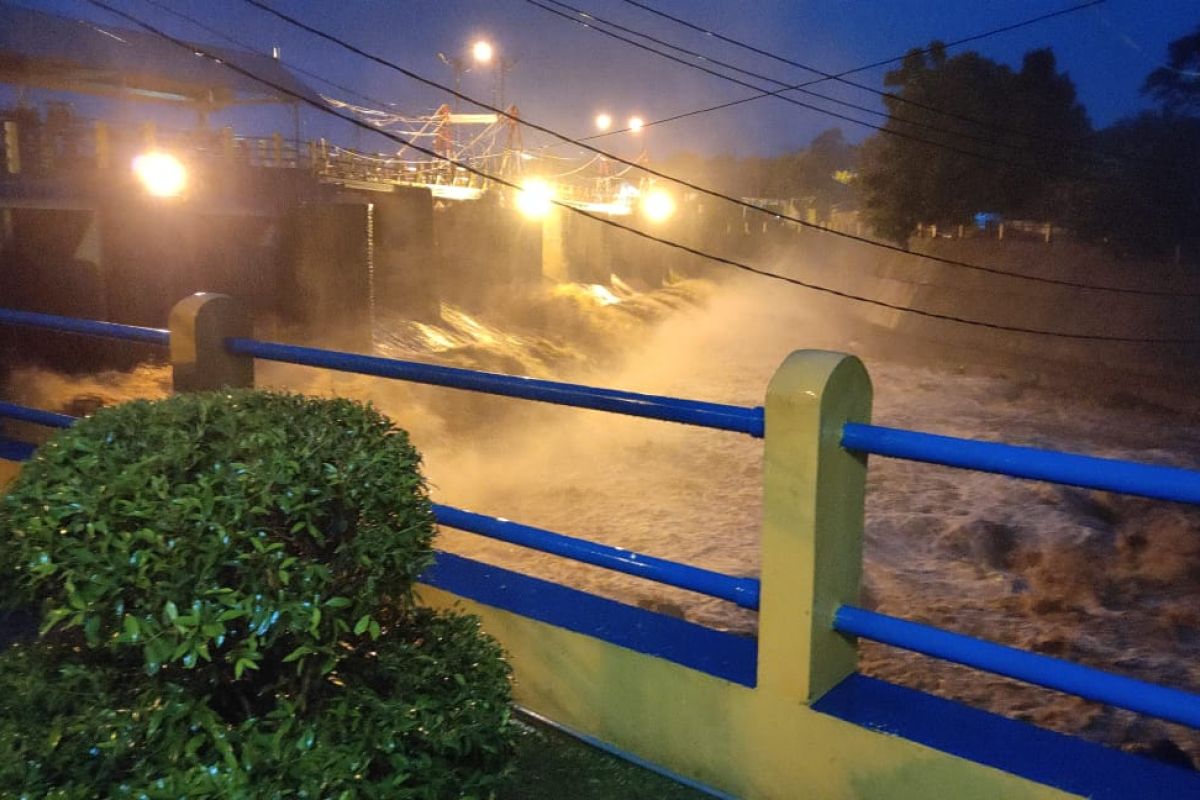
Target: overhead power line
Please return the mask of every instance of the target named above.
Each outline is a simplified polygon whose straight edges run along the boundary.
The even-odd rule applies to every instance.
[[[545,0],[561,8],[569,9],[570,13],[553,8],[538,0],[523,0],[528,4],[588,29],[696,70],[735,84],[756,90],[762,90],[759,86],[682,58],[661,51],[598,26],[594,22],[610,24],[584,11],[556,0]],[[887,135],[913,141],[987,162],[1039,172],[1045,172],[1043,168],[1031,163],[1018,162],[968,149],[865,121],[800,100],[782,93],[772,93],[773,97],[793,105],[871,129]],[[768,78],[764,79],[783,85],[790,92],[785,83]],[[718,63],[733,69],[740,69],[709,59],[710,63]],[[579,15],[584,18],[578,18],[572,14]],[[1066,177],[1079,178],[1071,175]],[[662,42],[647,36],[657,42]]]
[[[709,253],[632,227],[553,199],[554,204],[597,222],[705,259],[728,265],[747,272],[834,296],[900,312],[982,328],[1065,339],[1119,343],[1199,345],[1200,340],[1162,338],[1122,337],[1052,331],[993,323],[902,306],[823,286],[758,268],[743,262]],[[522,188],[512,182],[414,143],[390,132],[377,129],[356,118],[341,114],[330,107],[273,82],[224,58],[219,58],[196,45],[171,36],[134,15],[116,8],[101,0],[83,0],[91,5],[116,15],[181,48],[197,54],[318,110],[415,150],[444,161],[470,173],[516,190]]]
[[[706,63],[831,103],[885,119],[889,122],[983,144],[1041,158],[1049,154],[1044,150],[1038,151],[1026,146],[959,130],[955,130],[900,116],[803,88],[792,89],[786,81],[750,70],[612,21],[559,0],[542,0],[576,15],[579,19],[547,7],[537,0],[525,0],[530,4],[594,31],[689,67],[737,84],[757,89],[754,85],[723,74],[686,59],[682,59],[598,27],[596,23],[631,35]],[[1034,171],[1045,175],[1046,169],[1034,163],[1010,160],[960,148],[935,139],[924,138],[898,129],[853,118],[809,104],[799,102],[785,94],[776,94],[775,98],[890,135],[898,136],[973,157]],[[1063,175],[1075,179],[1082,179],[1075,175]]]
[[[644,121],[643,128],[664,124],[756,101],[763,98],[782,94],[788,91],[809,87],[898,62],[912,55],[925,55],[934,51],[933,47],[912,49],[908,52],[813,80],[792,85],[784,89],[765,91],[739,99],[678,114],[656,120]],[[968,36],[963,38],[939,44],[942,49],[949,50],[959,46],[1023,28],[1054,18],[1071,14],[1102,3],[1107,0],[1089,0],[1081,3]],[[628,127],[582,137],[579,141],[590,141],[627,132]]]
[[[988,129],[1022,136],[1031,141],[1041,139],[1049,140],[1091,153],[1095,151],[1088,144],[1047,135],[1043,132],[1032,133],[992,121],[982,120],[950,110],[928,104],[891,92],[884,91],[824,70],[703,27],[683,18],[660,10],[638,0],[623,0],[625,3],[704,35],[765,57],[821,76],[824,80],[837,82],[906,105]],[[1107,0],[1092,0],[1070,10],[1077,10],[1100,5]]]
[[[1026,281],[1086,290],[1146,296],[1200,297],[1200,293],[1189,293],[1104,286],[1011,272],[998,268],[925,253],[914,253],[902,247],[823,227],[802,218],[758,205],[659,171],[570,137],[546,126],[519,117],[362,49],[340,38],[275,9],[260,0],[242,0],[281,20],[423,84],[500,115],[520,124],[614,161],[691,190],[773,218],[787,220],[805,228],[877,248],[965,269]]]
[[[728,265],[747,272],[841,298],[924,317],[989,329],[1066,339],[1120,343],[1199,345],[1200,340],[1163,338],[1122,337],[1052,331],[993,323],[902,306],[811,283],[755,267],[746,263],[709,253],[677,242],[653,235],[611,219],[587,212],[555,199],[554,204],[597,222],[705,259]],[[377,129],[358,119],[341,114],[329,107],[260,76],[225,59],[221,59],[192,44],[175,38],[133,15],[118,9],[101,0],[84,0],[89,4],[126,19],[139,27],[180,47],[203,56],[227,68],[328,114],[418,151],[447,162],[468,172],[513,189],[521,189],[516,184],[467,164],[461,163],[408,141],[397,135]]]

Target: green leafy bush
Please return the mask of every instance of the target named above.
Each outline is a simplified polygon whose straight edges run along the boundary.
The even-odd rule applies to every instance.
[[[433,520],[416,453],[405,434],[378,413],[349,401],[241,391],[180,396],[104,409],[44,444],[0,504],[0,564],[6,572],[4,604],[38,604],[44,614],[40,637],[0,652],[0,797],[93,798],[376,798],[486,797],[505,775],[512,748],[508,669],[495,642],[479,631],[475,619],[423,610],[414,604],[413,581],[432,560]]]

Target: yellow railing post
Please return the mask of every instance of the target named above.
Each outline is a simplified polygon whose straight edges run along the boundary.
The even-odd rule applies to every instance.
[[[168,325],[170,332],[170,354],[173,370],[173,388],[175,392],[202,391],[254,386],[253,358],[229,354],[224,345],[225,339],[231,337],[250,337],[252,328],[249,316],[242,305],[227,295],[211,293],[196,293],[178,302],[171,310]]]
[[[776,372],[768,387],[765,409],[764,510],[761,551],[761,601],[759,623],[758,687],[785,700],[810,704],[856,669],[856,643],[832,629],[833,615],[839,605],[857,603],[861,576],[866,457],[848,452],[840,446],[842,426],[848,421],[869,422],[872,395],[870,379],[857,357],[827,351],[793,351]]]

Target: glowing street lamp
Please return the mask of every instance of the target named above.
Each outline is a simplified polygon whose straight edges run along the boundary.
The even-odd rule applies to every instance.
[[[644,126],[644,120],[638,116],[634,116],[629,119],[627,126],[630,132],[636,134],[640,132]]]
[[[640,204],[641,210],[648,220],[654,223],[662,223],[671,217],[675,211],[676,207],[674,199],[669,192],[661,188],[652,188],[642,198]]]
[[[612,118],[608,113],[600,112],[595,118],[595,124],[597,129],[602,132],[609,130],[612,124]]]
[[[486,64],[491,62],[494,54],[494,49],[491,43],[485,40],[478,40],[473,44],[472,51],[472,55],[475,61],[480,64]]]
[[[555,192],[552,186],[544,180],[539,178],[532,178],[524,182],[516,197],[516,206],[519,212],[528,219],[536,220],[544,218],[552,210]]]
[[[137,156],[132,163],[133,172],[148,193],[156,197],[175,197],[183,192],[187,184],[187,172],[181,161],[173,155],[161,152],[149,152]]]

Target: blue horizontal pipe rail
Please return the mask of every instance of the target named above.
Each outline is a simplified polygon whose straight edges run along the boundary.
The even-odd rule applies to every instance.
[[[0,436],[0,460],[19,462],[30,460],[36,450],[36,445],[24,441],[11,439]]]
[[[70,333],[106,338],[118,339],[162,346],[169,346],[170,338],[170,330],[121,324],[103,321],[79,319],[54,315],[8,309],[0,309],[0,323],[28,327],[32,327]]]
[[[499,518],[479,514],[435,503],[433,509],[437,522],[442,525],[608,569],[732,602],[744,608],[755,610],[759,607],[760,583],[757,579],[735,577],[638,553],[632,551],[569,536]]]
[[[1074,454],[1037,448],[958,438],[857,423],[848,423],[844,426],[841,444],[847,450],[1018,477],[1186,503],[1200,504],[1200,471]]]
[[[453,388],[674,422],[742,433],[762,438],[764,426],[763,409],[672,398],[516,376],[486,372],[242,338],[226,339],[227,350],[236,355]]]
[[[1054,658],[982,640],[851,606],[841,606],[836,613],[833,627],[840,632],[893,646],[1129,710],[1200,729],[1200,695],[1160,686]]]
[[[75,417],[63,414],[36,409],[6,402],[0,401],[0,418],[12,419],[49,427],[62,428],[70,427],[76,421]]]

